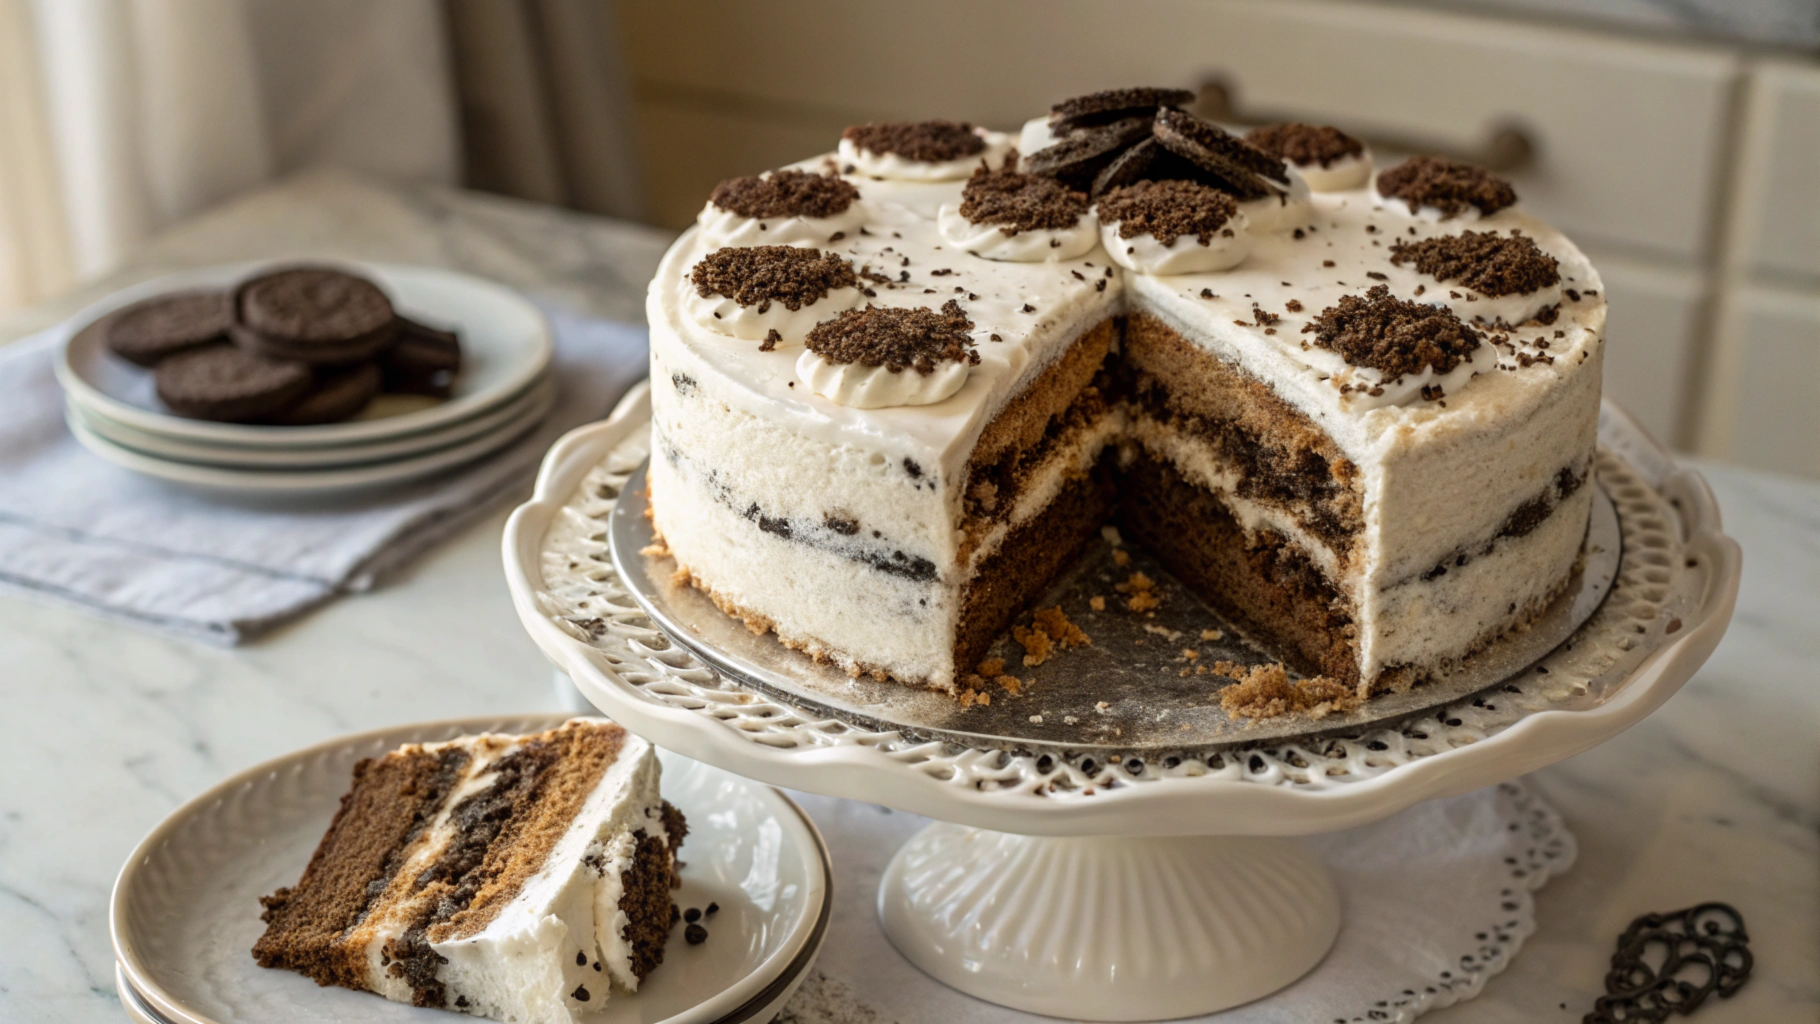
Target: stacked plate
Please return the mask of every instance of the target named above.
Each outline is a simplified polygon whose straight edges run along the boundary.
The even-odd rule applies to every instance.
[[[186,272],[145,282],[91,306],[64,327],[67,336],[57,370],[66,398],[66,419],[75,437],[92,452],[127,469],[184,485],[240,494],[330,494],[392,485],[443,472],[496,451],[526,434],[544,418],[554,402],[549,331],[539,310],[516,292],[480,278],[434,268],[362,263],[340,264],[384,288],[401,315],[459,334],[463,362],[448,399],[382,394],[353,420],[317,426],[270,426],[221,423],[185,418],[168,411],[156,397],[151,373],[121,359],[108,350],[98,323],[111,311],[156,294],[194,288],[226,288],[273,265],[246,263]]]

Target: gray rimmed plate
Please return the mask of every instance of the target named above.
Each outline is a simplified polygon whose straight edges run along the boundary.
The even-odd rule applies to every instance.
[[[1246,664],[1277,660],[1180,584],[1164,565],[1138,546],[1125,548],[1130,565],[1115,568],[1113,545],[1098,540],[1036,604],[1062,606],[1093,640],[1091,646],[1053,656],[1041,666],[1010,670],[1031,683],[1017,699],[964,708],[949,694],[860,678],[787,649],[770,634],[754,635],[695,588],[673,582],[674,562],[644,554],[653,537],[644,499],[646,463],[628,479],[610,517],[609,541],[615,567],[637,605],[664,632],[729,679],[807,710],[869,730],[897,731],[911,737],[1023,753],[1201,753],[1292,738],[1298,741],[1405,720],[1500,685],[1556,648],[1593,614],[1612,587],[1623,549],[1616,509],[1597,484],[1580,566],[1564,592],[1526,629],[1505,635],[1459,664],[1444,677],[1402,693],[1378,695],[1354,711],[1329,714],[1316,722],[1299,715],[1248,721],[1227,717],[1217,696],[1226,679],[1195,673],[1193,666],[1223,659]],[[1117,609],[1112,583],[1136,570],[1155,578],[1164,604],[1153,616],[1142,618]],[[1002,635],[988,653],[1020,667],[1022,649]],[[1093,595],[1109,597],[1105,612],[1087,611]],[[1195,662],[1179,656],[1186,646],[1198,649]],[[1199,639],[1209,628],[1223,634],[1217,641]]]
[[[257,967],[249,950],[262,929],[258,897],[296,881],[345,791],[355,762],[405,744],[486,731],[524,732],[549,728],[570,716],[538,715],[515,718],[476,718],[400,726],[335,739],[243,771],[185,804],[149,833],[123,867],[114,889],[110,919],[122,1004],[134,1019],[153,1024],[231,1024],[272,1021],[395,1024],[451,1020],[447,1012],[404,1006],[367,993],[320,987],[300,974]],[[698,947],[685,944],[681,927],[674,929],[662,964],[635,995],[617,992],[594,1019],[606,1024],[761,1024],[775,1015],[809,971],[825,935],[831,907],[831,868],[821,836],[800,808],[776,790],[662,751],[665,796],[689,817],[680,907],[721,906],[706,922],[711,937]]]

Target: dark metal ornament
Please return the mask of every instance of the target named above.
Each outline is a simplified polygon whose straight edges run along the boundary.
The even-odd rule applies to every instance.
[[[1691,1014],[1713,993],[1727,999],[1749,979],[1753,961],[1742,916],[1736,909],[1724,903],[1704,903],[1684,910],[1639,916],[1619,938],[1605,982],[1607,994],[1597,1000],[1594,1010],[1583,1018],[1584,1024],[1642,1023],[1658,1024],[1674,1013]]]

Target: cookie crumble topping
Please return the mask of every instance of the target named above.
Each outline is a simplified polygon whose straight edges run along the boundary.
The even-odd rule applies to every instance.
[[[879,154],[894,154],[915,161],[937,163],[955,160],[981,153],[985,148],[985,142],[969,123],[944,120],[932,120],[919,122],[887,122],[850,126],[843,131],[842,137],[860,149]]]
[[[911,368],[924,375],[934,372],[938,361],[947,360],[979,364],[970,333],[974,325],[956,301],[948,300],[939,311],[925,307],[878,307],[868,304],[864,308],[844,311],[832,319],[817,324],[807,335],[806,348],[832,363],[884,366],[893,374]]]
[[[1516,193],[1508,182],[1474,165],[1441,157],[1417,156],[1378,175],[1377,189],[1382,196],[1403,199],[1412,209],[1427,206],[1437,209],[1446,217],[1457,216],[1469,208],[1476,208],[1482,215],[1489,215],[1512,205],[1517,201]]]
[[[1317,163],[1324,168],[1341,159],[1363,156],[1364,146],[1361,141],[1333,127],[1291,122],[1262,126],[1249,131],[1243,140],[1262,150],[1301,166]]]
[[[797,170],[778,170],[764,176],[751,176],[727,179],[715,187],[709,201],[719,208],[753,219],[785,217],[826,218],[843,213],[859,195],[858,189],[842,178]]]
[[[815,303],[837,288],[858,287],[858,278],[850,262],[838,255],[813,248],[789,246],[725,247],[703,258],[690,272],[690,280],[700,297],[726,296],[744,307],[756,306],[759,313],[767,312],[774,301],[793,312]]]
[[[1209,245],[1214,235],[1231,233],[1227,226],[1237,211],[1237,204],[1230,195],[1202,184],[1180,180],[1146,181],[1110,190],[1096,201],[1102,222],[1116,222],[1119,238],[1128,239],[1147,234],[1169,247],[1181,236],[1192,235],[1203,245]]]
[[[1443,236],[1410,242],[1400,241],[1392,245],[1391,263],[1399,265],[1412,262],[1417,271],[1443,281],[1455,281],[1484,295],[1494,297],[1528,293],[1561,282],[1557,259],[1543,252],[1528,236],[1506,236],[1491,232],[1466,231],[1456,236]]]
[[[993,170],[982,166],[970,177],[963,190],[963,201],[958,211],[971,223],[995,225],[1007,236],[1034,230],[1060,230],[1073,227],[1087,210],[1088,197],[1049,177],[1025,174],[1009,169]]]
[[[1342,296],[1337,304],[1326,308],[1301,329],[1313,337],[1313,344],[1336,352],[1351,365],[1378,369],[1388,380],[1418,373],[1430,367],[1438,374],[1448,374],[1481,345],[1484,337],[1447,308],[1393,298],[1385,285],[1373,286],[1363,298],[1356,295]]]

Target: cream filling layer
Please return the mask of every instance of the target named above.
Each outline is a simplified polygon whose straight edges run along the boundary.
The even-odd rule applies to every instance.
[[[1114,408],[1098,420],[1079,430],[1029,474],[1014,500],[1011,512],[993,524],[980,538],[968,560],[969,571],[976,569],[999,549],[1008,535],[1046,510],[1068,484],[1090,473],[1106,447],[1114,443],[1124,430],[1124,418],[1120,409]]]

